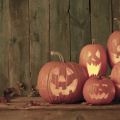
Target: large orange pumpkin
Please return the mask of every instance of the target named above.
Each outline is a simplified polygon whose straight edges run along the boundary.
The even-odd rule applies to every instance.
[[[51,52],[52,55],[56,54],[61,58],[63,62],[59,62],[55,61],[49,62],[43,66],[39,73],[38,77],[37,86],[40,94],[42,98],[46,101],[50,103],[71,103],[76,102],[81,100],[82,96],[83,86],[88,77],[84,69],[78,64],[74,62],[68,62],[64,63],[63,58],[62,58],[60,53],[58,52]]]
[[[89,103],[92,104],[106,104],[110,103],[113,99],[115,95],[115,89],[114,85],[110,79],[106,77],[105,76],[101,77],[102,75],[98,76],[95,76],[88,79],[84,85],[83,92],[84,99]]]
[[[94,76],[101,75],[99,74],[106,73],[107,71],[107,55],[105,50],[103,46],[99,44],[94,44],[94,42],[96,41],[92,40],[92,44],[86,45],[86,46],[82,48],[81,53],[80,51],[79,63],[85,70],[89,76],[89,77]]]
[[[110,36],[107,43],[107,47],[108,61],[110,67],[113,68],[113,67],[116,63],[120,61],[120,31],[114,31]],[[120,23],[116,17],[115,20],[117,20],[119,25],[119,29],[120,27]]]
[[[116,92],[116,96],[120,101],[120,60],[119,62],[115,64],[111,72],[111,77],[110,78],[115,86]]]

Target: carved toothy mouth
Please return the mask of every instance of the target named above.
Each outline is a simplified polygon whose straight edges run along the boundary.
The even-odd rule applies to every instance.
[[[95,93],[91,94],[89,92],[90,97],[93,99],[104,99],[102,98],[106,99],[108,97],[109,93],[105,94],[106,93],[98,94],[100,93],[96,94]]]
[[[97,76],[101,66],[101,63],[97,64],[99,65],[94,65],[92,62],[90,66],[87,62],[87,68],[89,76],[89,77],[92,76]]]
[[[120,56],[117,57],[117,54],[111,52],[111,53],[113,57],[111,57],[113,61],[114,65],[115,64],[120,61]]]
[[[52,92],[55,96],[59,96],[59,93],[62,93],[62,95],[69,95],[69,92],[72,91],[72,94],[76,89],[78,81],[78,79],[74,79],[74,81],[68,86],[67,87],[65,90],[62,90],[62,87],[59,87],[59,89],[56,89],[56,87],[51,81],[50,83],[50,87]]]

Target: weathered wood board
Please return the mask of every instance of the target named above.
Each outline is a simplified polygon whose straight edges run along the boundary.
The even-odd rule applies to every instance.
[[[69,110],[58,110],[60,109],[51,110],[53,109],[49,110],[42,109],[38,110],[34,110],[35,109],[31,110],[0,110],[0,114],[1,120],[5,120],[9,118],[9,120],[27,120],[25,119],[34,120],[55,120],[53,119],[62,120],[69,120],[67,119],[72,120],[99,120],[103,119],[108,120],[118,120],[120,119],[119,110],[81,110],[77,111],[73,110],[72,109],[68,111]]]
[[[3,96],[3,91],[9,87],[15,87],[16,81],[22,82],[26,87],[25,92],[23,92],[24,97],[30,91],[32,85],[37,85],[37,80],[39,72],[46,63],[50,61],[60,61],[58,56],[51,56],[49,51],[59,51],[64,57],[66,62],[74,62],[79,63],[79,55],[82,48],[86,45],[91,43],[92,39],[96,39],[96,43],[103,45],[106,50],[107,41],[110,34],[114,31],[119,29],[117,22],[113,20],[116,16],[120,21],[120,0],[62,0],[17,0],[0,0],[0,54],[0,96]],[[107,75],[110,75],[111,70],[108,65]]]
[[[92,39],[95,39],[96,43],[96,44],[100,44],[104,46],[105,50],[106,49],[107,43],[107,39],[108,41],[109,36],[112,32],[112,20],[111,5],[111,0],[91,0],[91,33]],[[110,75],[111,71],[112,70],[108,67],[110,66],[108,66],[107,74]]]
[[[30,79],[30,85],[37,85],[37,80],[40,69],[48,62],[50,61],[50,47],[49,30],[49,1],[47,0],[33,0],[29,0],[29,22],[30,28],[29,32],[30,36],[29,41],[30,39],[30,70],[31,74]]]
[[[30,52],[29,49],[30,49],[29,42],[29,28],[28,5],[29,0],[9,0],[7,1],[8,7],[8,27],[8,37],[9,45],[8,43],[9,59],[9,81],[10,87],[14,87],[17,81],[19,81],[25,84],[27,92],[28,91],[30,91],[30,71],[29,66],[30,68],[29,57]],[[25,95],[26,95],[26,93],[22,93]]]
[[[120,104],[115,104],[105,105],[99,106],[101,105],[92,106],[79,103],[75,104],[51,104],[48,106],[37,106],[25,107],[26,103],[27,103],[31,100],[36,101],[40,101],[44,103],[47,103],[40,97],[21,97],[23,98],[18,98],[11,100],[12,103],[8,105],[6,105],[2,103],[0,103],[0,118],[1,120],[5,120],[9,118],[9,120],[27,120],[25,119],[34,120],[51,120],[55,119],[60,120],[105,120],[119,120],[120,118],[120,113],[119,115],[120,108]]]
[[[83,47],[88,44],[91,44],[92,39],[91,41],[90,28],[90,11],[89,0],[85,1],[87,0],[74,0],[76,1],[70,0],[70,12],[69,10],[70,14],[70,32],[71,48],[71,61],[74,62],[79,63],[79,58],[80,52]]]
[[[3,90],[7,88],[9,85],[9,79],[8,66],[9,68],[8,64],[9,66],[8,61],[9,61],[8,58],[9,53],[8,52],[8,46],[7,48],[8,44],[8,37],[9,39],[8,32],[8,12],[7,8],[8,4],[7,6],[7,2],[6,0],[2,1],[4,0],[0,1],[0,96],[3,96]]]
[[[120,21],[120,0],[112,0],[112,17],[113,25],[112,23],[113,27],[113,32],[116,30],[120,30],[120,29],[116,21],[114,21],[114,18],[118,18]]]
[[[57,0],[50,0],[50,51],[56,51],[60,52],[63,56],[66,62],[69,62],[70,60],[70,39],[69,22],[69,11],[68,13],[69,5],[69,0],[63,0],[65,1]],[[51,56],[51,61],[60,61],[60,58],[59,60],[58,56]]]

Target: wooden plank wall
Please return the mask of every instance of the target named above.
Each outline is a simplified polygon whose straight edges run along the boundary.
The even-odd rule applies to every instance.
[[[116,16],[120,21],[120,0],[0,0],[0,96],[3,96],[3,91],[9,87],[14,87],[17,81],[21,82],[26,86],[26,90],[27,91],[23,92],[24,97],[27,93],[27,92],[31,91],[31,85],[37,85],[37,80],[38,74],[42,66],[48,62],[54,60],[59,61],[58,56],[50,56],[50,51],[60,51],[64,58],[66,62],[72,61],[78,63],[79,59],[79,55],[81,50],[84,45],[90,44],[92,39],[96,39],[96,43],[103,45],[106,50],[107,40],[109,36],[113,31],[118,30],[118,24],[113,20]],[[109,75],[111,70],[108,65],[108,73]]]

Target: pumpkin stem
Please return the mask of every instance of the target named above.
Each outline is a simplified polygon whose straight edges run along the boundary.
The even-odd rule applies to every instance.
[[[95,44],[95,39],[92,39],[92,44]]]
[[[120,21],[116,18],[113,19],[116,20],[119,26],[119,30],[120,28]]]
[[[102,73],[99,77],[98,79],[101,80],[102,75],[106,74],[107,73]]]
[[[52,56],[54,55],[58,55],[58,56],[60,60],[60,61],[64,63],[65,61],[63,57],[60,52],[56,52],[52,51],[50,52]]]

